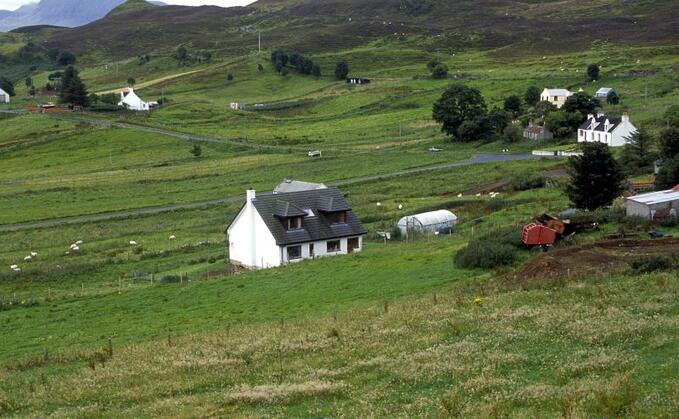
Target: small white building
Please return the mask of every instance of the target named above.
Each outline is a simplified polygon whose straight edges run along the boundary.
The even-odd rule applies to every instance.
[[[565,103],[568,98],[574,94],[567,89],[559,88],[545,88],[541,94],[540,100],[549,102],[553,104],[557,108],[561,108]]]
[[[403,236],[417,234],[446,234],[452,232],[453,227],[457,224],[458,217],[450,211],[444,210],[437,210],[403,217],[398,221],[397,226]]]
[[[631,196],[626,199],[626,214],[629,216],[639,216],[651,220],[669,217],[675,217],[679,216],[679,185],[676,185],[673,189],[653,192]]]
[[[0,103],[10,103],[10,95],[2,89],[0,87]]]
[[[360,221],[351,209],[343,194],[336,188],[325,188],[295,192],[257,195],[254,190],[248,190],[245,203],[227,230],[229,246],[229,256],[232,264],[251,269],[261,269],[275,267],[308,259],[358,252],[362,250],[363,239],[367,232]]]
[[[598,89],[594,96],[596,98],[603,99],[605,100],[611,92],[615,92],[617,95],[617,91],[614,90],[616,89],[605,87],[601,87],[603,88]]]
[[[150,107],[148,103],[143,101],[134,91],[133,87],[129,87],[129,88],[121,92],[121,99],[118,105],[132,111],[149,111]]]
[[[623,114],[622,118],[618,119],[610,118],[602,113],[596,115],[590,114],[585,122],[578,128],[578,142],[599,142],[604,143],[611,147],[616,147],[623,146],[628,143],[628,138],[637,132],[636,127],[631,123],[627,114]]]

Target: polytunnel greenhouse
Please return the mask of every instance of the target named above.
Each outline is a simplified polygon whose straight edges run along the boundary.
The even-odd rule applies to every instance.
[[[457,222],[457,216],[451,212],[446,210],[439,210],[430,212],[407,216],[400,219],[397,226],[402,235],[425,234],[446,234],[450,233]]]

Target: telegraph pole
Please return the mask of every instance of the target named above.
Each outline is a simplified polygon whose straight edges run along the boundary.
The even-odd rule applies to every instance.
[[[261,54],[261,31],[258,31],[258,53]]]

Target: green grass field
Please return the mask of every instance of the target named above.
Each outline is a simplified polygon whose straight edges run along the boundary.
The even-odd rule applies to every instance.
[[[241,205],[237,202],[92,222],[0,232],[0,415],[44,417],[216,416],[523,417],[672,417],[677,409],[677,271],[639,275],[627,271],[559,281],[512,282],[508,277],[536,255],[523,250],[515,264],[495,271],[459,269],[453,261],[456,252],[472,238],[505,227],[517,228],[543,212],[557,213],[571,206],[562,189],[504,190],[496,200],[476,189],[562,168],[563,159],[487,163],[356,182],[351,179],[469,159],[474,153],[523,153],[535,148],[563,148],[571,145],[524,141],[509,145],[502,142],[460,144],[448,141],[431,118],[432,104],[452,81],[426,79],[426,61],[435,56],[418,45],[382,41],[312,57],[322,67],[323,77],[276,75],[265,53],[215,57],[211,63],[181,66],[164,54],[141,66],[134,57],[116,62],[94,58],[81,72],[91,91],[107,91],[123,87],[128,77],[136,77],[140,96],[150,101],[165,95],[169,103],[148,115],[85,112],[56,120],[48,115],[0,115],[0,225],[206,201],[243,194],[248,187],[268,192],[285,177],[340,185],[369,232],[364,253],[265,271],[231,275],[224,232]],[[517,50],[462,51],[441,57],[462,82],[480,88],[491,108],[511,94],[522,95],[529,85],[582,88],[591,93],[603,85],[617,88],[623,104],[605,110],[629,112],[633,122],[656,133],[662,126],[661,116],[678,91],[677,46],[633,47],[596,43],[577,53],[515,55]],[[452,236],[383,243],[374,231],[391,228],[401,216],[439,208],[451,209],[462,221]],[[202,156],[191,156],[191,143],[176,137],[131,129],[94,126],[67,118],[75,116],[214,137],[216,142],[201,142]],[[338,58],[348,60],[353,74],[373,78],[369,86],[350,87],[329,77]],[[577,243],[593,242],[618,230],[617,221],[609,221],[598,231],[577,236]],[[53,98],[29,98],[24,83],[17,83],[17,96],[10,108],[21,108]],[[586,65],[595,61],[603,66],[598,82],[584,82]],[[24,41],[23,35],[2,34],[6,53]],[[50,71],[39,67],[33,79],[43,85]],[[228,109],[234,100],[249,105],[245,112]],[[322,149],[322,159],[308,159],[306,150]],[[677,228],[659,227],[660,232],[677,235]],[[81,251],[70,251],[70,245],[82,240]],[[20,264],[20,275],[8,268]],[[39,256],[24,262],[30,251]]]

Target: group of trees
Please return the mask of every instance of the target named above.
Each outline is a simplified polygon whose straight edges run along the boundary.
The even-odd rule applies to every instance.
[[[196,62],[200,63],[210,61],[212,58],[212,53],[208,51],[202,50],[198,51],[191,55],[187,47],[182,45],[177,48],[175,53],[174,58],[183,64],[190,62]],[[145,54],[143,61],[140,55],[139,62],[140,64],[144,64],[150,60],[149,56]]]
[[[59,92],[59,96],[60,102],[72,105],[73,106],[79,106],[84,107],[89,105],[89,98],[86,86],[81,79],[77,70],[73,66],[69,66],[65,70],[62,77]]]
[[[4,90],[7,94],[11,97],[15,96],[14,85],[14,83],[9,79],[3,76],[0,76],[0,89]]]
[[[433,79],[444,79],[448,78],[448,72],[449,70],[447,65],[443,63],[436,59],[433,59],[427,63],[427,67],[430,72]]]
[[[317,77],[321,77],[321,70],[319,65],[315,64],[312,60],[297,53],[293,53],[289,54],[280,50],[274,50],[271,55],[271,61],[279,74],[286,76],[289,72],[288,64],[294,68],[299,74],[310,75]]]
[[[462,84],[457,84],[449,87],[438,101],[434,103],[433,112],[433,119],[441,124],[441,130],[455,140],[465,142],[477,140],[488,140],[503,134],[510,142],[516,139],[516,131],[511,125],[511,115],[506,111],[496,108],[488,111],[485,101],[479,90]]]
[[[659,152],[662,165],[656,177],[656,187],[660,189],[671,188],[679,183],[679,105],[672,105],[665,113],[664,118],[667,123],[667,127],[661,132],[660,137]]]

